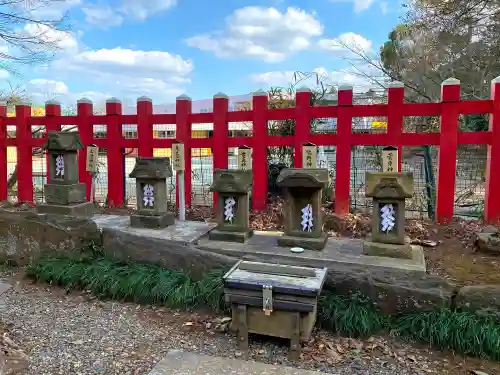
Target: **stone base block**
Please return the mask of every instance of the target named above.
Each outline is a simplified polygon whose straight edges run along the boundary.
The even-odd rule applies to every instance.
[[[412,249],[410,243],[410,239],[406,237],[405,240],[405,244],[390,244],[371,241],[371,239],[369,239],[363,243],[363,254],[371,256],[381,256],[394,258],[405,259],[412,259],[413,254]]]
[[[158,216],[142,215],[130,215],[130,225],[136,228],[157,229],[161,229],[174,224],[175,221],[174,214],[170,212]]]
[[[278,237],[277,241],[279,246],[284,247],[300,247],[304,249],[311,250],[322,250],[325,248],[328,238],[324,232],[320,237],[313,238],[293,236],[289,236],[285,235]]]
[[[86,203],[86,185],[82,183],[77,183],[73,184],[44,184],[44,192],[46,203],[49,205],[66,205],[73,204]]]
[[[72,216],[79,217],[92,217],[95,212],[95,205],[91,202],[85,202],[83,203],[67,205],[43,204],[36,206],[36,212],[42,214],[51,214]]]
[[[245,232],[223,231],[216,229],[214,229],[209,232],[209,239],[215,241],[221,241],[232,242],[245,243],[253,234],[253,229]]]

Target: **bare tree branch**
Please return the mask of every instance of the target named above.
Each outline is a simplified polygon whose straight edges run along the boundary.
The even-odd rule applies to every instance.
[[[51,60],[55,52],[60,49],[59,44],[69,30],[66,14],[54,20],[43,16],[44,12],[51,7],[63,7],[69,0],[0,0],[0,68],[16,74],[20,65],[32,65],[45,63]]]

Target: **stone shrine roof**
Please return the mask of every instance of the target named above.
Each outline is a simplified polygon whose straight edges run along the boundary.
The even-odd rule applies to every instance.
[[[76,151],[84,148],[79,136],[78,132],[62,132],[48,131],[47,141],[43,147],[44,150],[53,151]]]
[[[168,178],[172,176],[172,171],[170,162],[170,158],[166,157],[151,157],[147,158],[143,157],[136,157],[136,163],[133,170],[129,175],[130,178],[158,179],[164,179]]]

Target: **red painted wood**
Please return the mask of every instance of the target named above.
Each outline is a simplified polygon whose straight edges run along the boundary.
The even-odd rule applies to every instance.
[[[311,91],[302,91],[298,90],[296,94],[295,123],[294,146],[294,168],[303,168],[302,151],[302,146],[307,143],[310,136],[310,121],[311,119],[309,113]]]
[[[90,173],[86,171],[86,158],[88,145],[93,144],[93,126],[91,122],[91,117],[93,113],[93,105],[91,101],[86,99],[78,100],[77,107],[77,125],[80,138],[84,148],[78,152],[79,181],[86,184],[86,196],[89,201],[93,201],[95,197],[90,197],[91,189],[92,177]],[[114,186],[108,186],[108,189],[112,189]]]
[[[31,115],[31,107],[27,105],[16,105],[16,135],[17,157],[17,180],[18,202],[33,203],[34,195],[32,169],[32,140],[30,119]]]
[[[142,97],[137,100],[137,128],[138,150],[138,156],[143,157],[153,157],[153,125],[151,121],[153,112],[153,107],[151,99],[146,97]]]
[[[343,89],[341,88],[338,93],[338,112],[337,129],[336,160],[335,183],[335,214],[342,216],[349,214],[350,190],[350,182],[351,150],[352,125],[353,109],[353,93],[352,89]]]
[[[213,152],[213,169],[228,169],[228,136],[229,127],[227,117],[229,102],[227,96],[215,95],[213,102],[213,144],[212,148]],[[213,205],[215,209],[217,205],[217,193],[213,193]]]
[[[185,170],[184,173],[185,203],[186,207],[191,207],[192,187],[192,164],[191,166],[192,154],[191,149],[193,146],[191,142],[192,140],[192,133],[191,129],[192,125],[191,119],[192,105],[190,97],[178,97],[176,103],[176,140],[180,142],[184,143]],[[176,188],[176,205],[179,206],[178,191]],[[178,176],[177,178],[177,187],[178,185]]]
[[[268,99],[267,94],[261,93],[256,93],[253,97],[253,130],[252,153],[253,187],[252,197],[253,209],[259,211],[265,210],[267,206],[268,184],[268,164],[267,160],[268,134],[267,118],[268,108]]]
[[[60,104],[53,103],[47,102],[45,106],[45,126],[46,136],[51,131],[61,131],[60,119],[61,113],[61,108]],[[46,167],[45,171],[46,177],[46,182],[50,184],[50,176],[48,172],[50,167],[50,160],[48,157],[48,152],[45,153],[46,159]]]
[[[438,160],[437,188],[436,197],[436,218],[438,222],[444,223],[448,222],[452,219],[454,210],[455,185],[456,177],[456,163],[458,139],[458,118],[460,102],[460,84],[446,84],[444,83],[442,87],[442,111],[440,126],[440,138]]]
[[[7,156],[7,127],[6,122],[7,110],[6,106],[3,102],[0,106],[0,201],[4,201],[7,200],[8,194],[7,182],[8,182]]]
[[[121,207],[123,204],[125,199],[124,188],[124,176],[125,172],[124,167],[124,158],[122,142],[123,141],[122,132],[122,121],[121,117],[122,111],[122,106],[120,102],[116,100],[111,101],[109,99],[106,104],[107,132],[107,160],[108,166],[107,170],[108,182],[108,207]]]
[[[491,91],[491,99],[493,103],[492,113],[490,114],[489,127],[489,132],[491,132],[491,142],[488,146],[488,150],[486,168],[485,191],[484,216],[485,220],[489,222],[498,222],[500,219],[500,178],[494,174],[500,171],[500,79],[497,78],[498,82],[493,83]]]
[[[498,84],[495,84],[491,100],[460,101],[460,85],[444,85],[442,103],[404,103],[403,89],[395,87],[388,90],[388,104],[352,105],[352,90],[339,90],[339,106],[309,107],[308,93],[297,93],[296,108],[267,110],[267,94],[254,96],[252,110],[228,112],[226,98],[214,99],[214,113],[191,113],[191,101],[184,98],[177,100],[175,114],[152,114],[152,103],[146,100],[138,102],[137,115],[122,115],[120,103],[107,103],[107,115],[92,115],[92,103],[78,103],[78,116],[61,116],[57,105],[48,103],[45,117],[31,117],[29,106],[17,106],[15,118],[5,117],[5,107],[0,106],[0,199],[6,198],[7,168],[7,158],[6,147],[17,146],[19,169],[18,193],[20,201],[33,202],[32,163],[32,148],[42,146],[45,139],[31,139],[31,125],[46,125],[47,130],[58,130],[61,125],[77,125],[84,146],[93,143],[108,151],[108,198],[111,205],[120,205],[124,200],[123,178],[124,174],[122,148],[137,149],[137,155],[153,156],[153,148],[171,148],[173,139],[153,139],[153,124],[176,124],[177,140],[184,142],[186,166],[185,177],[186,205],[191,205],[192,184],[191,179],[191,148],[213,148],[214,168],[227,168],[227,147],[251,146],[253,151],[253,209],[262,210],[267,207],[267,147],[293,147],[295,151],[294,164],[301,167],[302,145],[309,142],[319,145],[336,145],[335,209],[337,214],[344,215],[349,212],[351,147],[359,145],[393,145],[398,147],[430,145],[439,146],[436,209],[437,219],[441,222],[449,220],[453,214],[457,145],[462,144],[488,144],[488,157],[486,175],[485,219],[496,222],[500,216],[500,197],[492,193],[500,189],[500,180],[494,178],[493,171],[500,168],[500,105]],[[402,133],[403,116],[441,116],[441,133]],[[352,134],[351,126],[352,118],[367,116],[387,117],[388,129],[386,134]],[[458,115],[474,113],[490,113],[490,129],[486,132],[458,132]],[[288,136],[268,136],[267,120],[296,119],[296,134]],[[337,117],[337,134],[310,134],[309,122],[312,118]],[[253,121],[253,134],[249,137],[228,137],[227,127],[229,121]],[[214,137],[192,139],[191,126],[192,122],[201,123],[214,123]],[[121,131],[121,124],[138,124],[138,139],[123,139]],[[87,183],[90,192],[90,176],[85,170],[86,149],[79,152],[80,181]],[[93,139],[92,124],[107,124],[107,139]],[[6,125],[14,125],[17,129],[16,138],[7,138]]]
[[[402,166],[403,146],[401,142],[401,135],[403,131],[403,122],[404,118],[403,114],[404,92],[404,87],[390,87],[388,90],[388,101],[387,132],[392,146],[397,147],[398,151],[398,156],[397,171],[401,171]]]

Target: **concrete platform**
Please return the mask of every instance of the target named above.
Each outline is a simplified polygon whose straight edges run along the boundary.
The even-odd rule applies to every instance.
[[[167,355],[148,375],[320,375],[320,372],[297,369],[292,367],[281,366],[241,360],[229,358],[213,357],[195,354],[176,350],[168,351]]]
[[[129,234],[144,237],[148,237],[161,240],[169,241],[173,241],[193,244],[201,237],[207,234],[216,224],[194,221],[181,221],[175,220],[174,224],[165,228],[161,229],[135,228],[130,226],[130,216],[114,215],[96,215],[92,217],[92,219],[100,229],[111,229],[125,232]]]
[[[412,259],[402,259],[363,255],[363,240],[353,239],[328,239],[324,251],[306,250],[302,253],[293,253],[287,248],[277,246],[277,238],[283,234],[279,232],[263,232],[255,231],[253,236],[245,243],[233,243],[210,240],[207,236],[201,237],[197,244],[199,248],[216,253],[242,259],[266,261],[292,265],[299,265],[322,268],[335,264],[337,266],[342,263],[377,269],[389,269],[409,271],[425,274],[426,268],[424,254],[421,247],[412,245]]]

